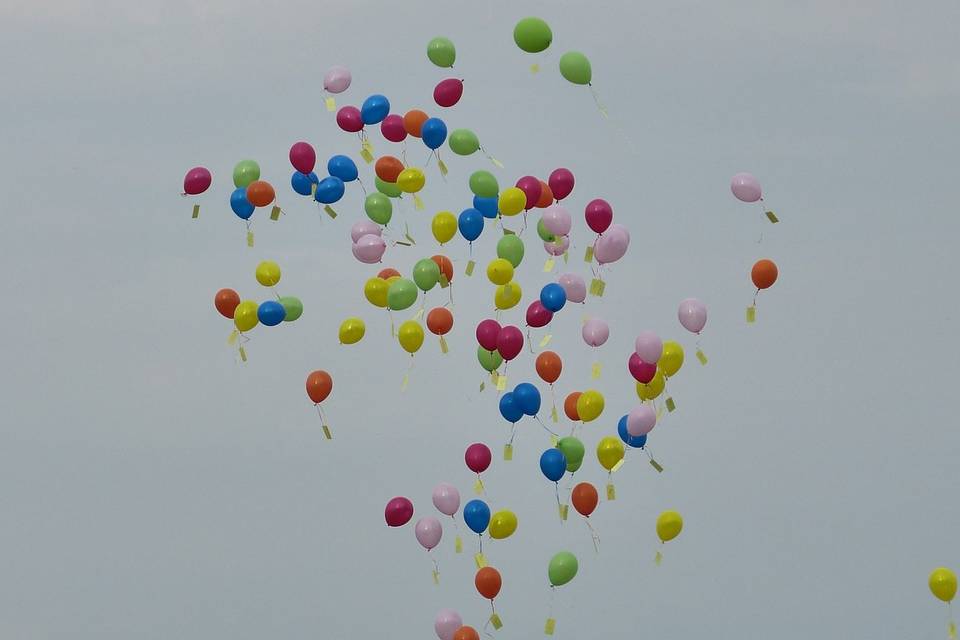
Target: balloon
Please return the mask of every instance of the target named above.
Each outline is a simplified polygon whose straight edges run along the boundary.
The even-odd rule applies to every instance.
[[[758,290],[766,289],[773,285],[776,281],[778,276],[778,269],[775,263],[768,259],[761,259],[755,263],[751,271],[751,279]]]
[[[325,204],[332,204],[338,201],[343,197],[345,190],[344,182],[340,178],[333,176],[327,176],[319,182],[314,194],[314,199],[318,202]]]
[[[457,219],[450,211],[443,211],[437,213],[433,218],[431,224],[431,229],[434,237],[441,245],[451,240],[457,231]]]
[[[378,234],[367,234],[359,238],[352,246],[353,255],[360,261],[366,264],[374,264],[380,261],[386,249],[386,244],[382,237]]]
[[[555,283],[550,283],[543,287],[540,294],[540,300],[544,307],[554,313],[562,309],[566,302],[566,293],[563,287]]]
[[[334,155],[328,160],[327,167],[328,173],[332,176],[338,178],[344,182],[350,182],[358,178],[358,170],[357,166],[353,160],[347,156],[343,155]]]
[[[434,627],[436,635],[442,640],[453,640],[454,633],[463,626],[461,616],[456,612],[449,609],[443,609],[436,615]]]
[[[558,440],[557,447],[563,454],[566,460],[566,472],[575,473],[581,467],[585,452],[585,448],[582,441],[572,436],[566,436]]]
[[[379,157],[374,166],[377,177],[388,183],[396,183],[400,174],[405,170],[403,163],[398,159],[392,156],[387,155]]]
[[[471,208],[465,210],[459,215],[458,226],[461,235],[470,242],[474,241],[479,237],[483,230],[484,225],[483,220],[483,215],[475,209]]]
[[[540,197],[537,201],[535,206],[538,208],[546,208],[554,203],[554,195],[548,183],[540,180],[541,192]]]
[[[553,313],[544,307],[539,300],[534,300],[529,306],[526,312],[526,322],[528,326],[536,328],[541,328],[551,322],[553,317]]]
[[[436,547],[439,543],[442,537],[442,525],[435,517],[430,516],[419,519],[415,526],[415,536],[417,540],[423,547],[429,551]]]
[[[364,126],[364,122],[360,110],[353,106],[343,106],[338,111],[336,117],[336,121],[339,127],[344,131],[350,133],[356,133],[362,130]]]
[[[606,321],[599,318],[593,317],[583,324],[582,329],[582,336],[584,341],[591,347],[598,347],[603,345],[609,338],[609,327]]]
[[[433,64],[439,67],[446,68],[452,67],[456,58],[456,50],[454,44],[450,39],[443,37],[435,37],[429,41],[427,48],[427,57]]]
[[[453,271],[453,264],[451,260],[445,256],[441,255],[435,255],[430,258],[438,265],[442,276],[446,277],[448,284],[452,282],[454,274]],[[441,285],[442,283],[442,277],[441,279]]]
[[[362,121],[364,125],[371,125],[380,123],[389,113],[390,106],[389,101],[385,96],[379,94],[375,94],[370,96],[362,103],[360,111]]]
[[[245,188],[251,183],[259,179],[260,175],[260,168],[257,162],[252,160],[242,160],[235,165],[233,172],[233,180],[236,188]]]
[[[384,514],[387,525],[393,527],[399,527],[409,522],[413,515],[414,511],[413,505],[411,501],[404,497],[393,497],[386,505]]]
[[[454,320],[452,312],[447,307],[435,307],[427,314],[426,323],[429,331],[434,334],[440,336],[447,334],[452,328]]]
[[[246,196],[248,201],[256,207],[264,207],[273,203],[276,198],[274,188],[267,181],[255,180],[248,185],[246,189]]]
[[[515,186],[524,192],[525,196],[525,209],[528,210],[536,206],[540,198],[542,190],[541,181],[535,177],[530,175],[519,178]]]
[[[568,251],[570,240],[568,236],[562,236],[551,242],[545,242],[544,247],[548,254],[554,256],[561,256]]]
[[[259,284],[266,287],[272,287],[279,283],[281,276],[281,271],[279,266],[276,262],[270,261],[262,261],[256,266],[255,276]]]
[[[497,350],[504,359],[508,361],[512,360],[522,351],[524,340],[524,336],[521,330],[515,326],[511,325],[507,325],[502,327],[498,335],[497,342]]]
[[[638,383],[648,384],[653,379],[657,372],[657,365],[643,361],[636,353],[632,353],[628,360],[628,369],[631,374]]]
[[[306,380],[306,392],[311,401],[317,404],[322,403],[330,394],[333,387],[333,383],[330,374],[322,370],[317,370],[309,374]]]
[[[257,317],[259,322],[266,326],[275,326],[281,323],[285,318],[285,309],[278,301],[270,300],[260,304],[257,311]]]
[[[439,281],[441,272],[439,267],[436,262],[429,258],[419,260],[414,266],[413,273],[413,279],[418,288],[425,292],[431,290]]]
[[[303,174],[310,174],[314,169],[316,162],[316,153],[313,147],[309,143],[300,141],[293,144],[289,151],[289,158],[292,165],[297,171]]]
[[[256,208],[251,204],[247,198],[245,188],[241,187],[234,190],[231,195],[230,202],[231,210],[240,218],[245,220],[250,218]]]
[[[457,629],[453,635],[452,640],[480,640],[480,637],[476,629],[468,625],[464,625]]]
[[[495,599],[499,593],[502,587],[502,579],[500,574],[494,567],[486,566],[477,571],[475,578],[475,586],[479,594],[486,599],[491,600]]]
[[[481,346],[478,346],[477,357],[482,367],[488,372],[492,372],[499,368],[503,363],[503,357],[495,350],[488,350]]]
[[[407,112],[403,117],[404,127],[407,133],[412,136],[419,138],[421,137],[421,130],[424,123],[428,118],[428,115],[424,112],[418,109],[414,109]]]
[[[504,285],[498,286],[495,292],[495,307],[500,310],[506,310],[518,305],[522,297],[522,288],[514,280]]]
[[[374,277],[367,280],[364,286],[364,297],[372,304],[380,308],[386,308],[387,304],[387,294],[389,286],[385,279],[378,277]]]
[[[577,414],[582,422],[591,422],[600,416],[604,408],[605,403],[603,395],[599,391],[593,390],[589,390],[582,393],[577,400]]]
[[[421,169],[417,168],[407,168],[400,172],[396,179],[396,183],[400,190],[406,193],[415,193],[421,190],[425,184],[425,175]]]
[[[592,72],[590,62],[582,52],[570,51],[562,55],[559,62],[559,67],[561,75],[568,81],[574,84],[581,85],[586,85],[590,84],[592,77]]]
[[[683,525],[683,521],[681,515],[675,511],[664,511],[658,518],[656,522],[656,529],[658,537],[664,542],[670,541],[678,536],[682,529]]]
[[[674,341],[667,341],[663,343],[663,352],[658,363],[658,368],[668,378],[676,374],[680,369],[684,361],[684,352],[682,346],[678,343]]]
[[[571,493],[571,501],[576,511],[585,517],[589,517],[597,507],[599,500],[598,492],[594,486],[588,482],[581,482],[574,487]]]
[[[197,195],[206,191],[209,187],[212,181],[212,176],[209,170],[204,167],[194,167],[188,171],[185,175],[183,183],[183,192],[187,195]]]
[[[699,334],[705,325],[707,320],[707,309],[705,304],[699,300],[694,298],[688,298],[681,302],[678,309],[678,318],[682,326],[692,333]]]
[[[505,216],[513,216],[518,214],[526,208],[527,201],[525,193],[519,187],[509,187],[499,194],[498,207],[501,214]]]
[[[392,217],[392,205],[388,197],[382,193],[372,192],[366,196],[364,204],[364,210],[368,217],[374,222],[380,225],[384,225],[388,224]]]
[[[525,253],[523,241],[515,234],[509,234],[503,236],[497,243],[496,251],[498,257],[507,260],[514,268],[519,267]]]
[[[328,93],[337,94],[344,92],[350,86],[352,79],[351,73],[346,67],[340,66],[333,66],[326,72],[323,82],[323,87]]]
[[[404,278],[399,278],[389,286],[387,295],[388,305],[391,310],[397,311],[407,309],[415,303],[418,293],[417,285],[411,280]]]
[[[665,387],[665,378],[662,372],[658,370],[652,380],[646,384],[639,382],[636,385],[636,391],[639,398],[643,400],[652,400],[659,396],[663,391]]]
[[[580,417],[578,411],[578,403],[579,399],[582,394],[581,392],[572,392],[565,398],[564,405],[564,411],[566,416],[573,421],[580,421]]]
[[[258,315],[258,306],[256,302],[247,300],[242,302],[235,308],[233,318],[236,329],[242,333],[250,330],[256,326],[259,322]]]
[[[438,118],[429,118],[423,124],[421,130],[421,136],[426,146],[432,150],[438,149],[447,140],[447,128],[444,122]]]
[[[291,177],[291,186],[296,193],[305,196],[311,196],[313,192],[313,185],[319,184],[319,178],[315,173],[311,172],[308,174],[301,173],[298,171],[294,171]]]
[[[393,183],[382,180],[379,176],[375,176],[375,186],[378,192],[392,198],[399,198],[402,194],[399,188]]]
[[[293,296],[284,296],[279,299],[279,301],[285,310],[284,322],[292,322],[300,318],[303,312],[303,306],[301,301],[297,298]]]
[[[422,326],[417,322],[413,320],[408,320],[400,324],[397,330],[398,341],[403,349],[412,355],[420,349],[424,340],[424,332]]]
[[[489,532],[492,539],[503,539],[507,538],[515,532],[518,525],[518,521],[516,516],[512,511],[506,510],[502,510],[493,514],[489,526]]]
[[[522,50],[528,53],[538,53],[547,49],[550,45],[552,41],[552,31],[545,21],[536,17],[527,17],[520,20],[515,26],[513,34],[514,40],[518,47]]]
[[[651,331],[642,331],[637,337],[635,341],[635,352],[643,362],[654,364],[658,362],[662,354],[663,348],[663,344],[660,338],[656,334]]]
[[[479,148],[479,140],[476,134],[472,130],[462,128],[453,130],[450,134],[448,140],[448,144],[450,148],[455,154],[463,156],[468,156],[476,152]]]
[[[568,302],[581,303],[586,299],[586,285],[584,279],[578,275],[570,273],[560,274],[558,279],[558,283],[564,290]]]
[[[647,439],[647,435],[635,436],[631,436],[627,429],[629,415],[623,415],[618,423],[618,432],[619,436],[624,443],[633,448],[644,448]]]
[[[434,90],[433,95],[435,102],[442,107],[452,107],[461,99],[463,92],[463,81],[453,78],[448,78],[437,84]]]
[[[532,417],[538,415],[541,405],[541,396],[539,391],[533,384],[524,382],[517,385],[512,392],[515,400],[525,415]]]
[[[218,291],[215,296],[215,307],[219,313],[228,319],[233,319],[235,310],[240,303],[240,298],[238,293],[232,289],[225,288]]]
[[[737,173],[731,180],[731,190],[737,199],[749,203],[755,202],[761,199],[762,195],[761,187],[757,179],[752,175],[748,173]]]
[[[518,422],[524,415],[523,411],[519,404],[516,400],[512,392],[507,392],[500,397],[499,404],[499,411],[504,419],[512,424]]]
[[[400,272],[393,268],[389,267],[381,269],[376,276],[385,280],[391,285],[394,279],[394,278],[398,278],[401,276]]]
[[[484,198],[492,198],[497,197],[499,190],[499,186],[495,177],[489,171],[479,170],[472,173],[469,179],[469,186],[472,193],[477,196]]]
[[[562,370],[562,361],[559,355],[552,351],[544,351],[537,355],[535,363],[537,374],[546,382],[551,385],[557,381],[561,374]]]
[[[628,414],[627,423],[627,430],[629,435],[634,437],[645,436],[653,429],[656,424],[656,413],[653,407],[648,404],[641,404],[636,407]]]
[[[602,199],[594,199],[585,207],[585,219],[590,229],[599,234],[604,233],[613,221],[613,211],[611,205],[606,201]]]
[[[498,217],[499,213],[498,205],[499,207],[498,197],[483,198],[475,195],[473,199],[473,206],[482,213],[483,217],[492,219]]]
[[[572,219],[570,213],[564,208],[559,205],[552,205],[545,210],[542,219],[545,227],[549,232],[555,236],[568,236],[571,229]]]
[[[556,241],[556,237],[551,233],[547,229],[542,218],[537,222],[537,232],[540,238],[546,243],[551,243]]]
[[[957,578],[953,571],[947,568],[941,567],[931,572],[928,582],[931,591],[935,597],[945,602],[951,602],[957,591]]]
[[[619,462],[623,459],[625,451],[623,443],[618,439],[611,436],[607,436],[600,440],[597,449],[597,457],[602,467],[609,472]]]
[[[390,114],[385,117],[381,123],[381,133],[386,140],[397,143],[402,142],[408,135],[403,122],[403,116],[396,114]]]
[[[361,220],[351,225],[351,236],[352,242],[357,242],[362,236],[369,235],[375,235],[379,236],[383,233],[379,226],[370,221]]]
[[[339,329],[339,340],[341,344],[354,344],[360,341],[365,336],[365,325],[362,319],[355,317],[351,317],[342,322]]]
[[[575,182],[573,174],[569,169],[563,168],[558,168],[551,173],[548,179],[548,184],[552,192],[555,199],[559,201],[567,197],[572,192]]]
[[[476,330],[476,338],[481,347],[487,351],[496,351],[500,334],[502,329],[499,323],[492,319],[485,319],[478,324]]]
[[[473,443],[467,447],[464,458],[466,466],[473,472],[478,474],[483,472],[490,466],[492,459],[492,454],[489,448],[485,445],[481,443]]]
[[[432,495],[432,501],[437,510],[448,516],[454,516],[459,509],[461,498],[458,490],[453,485],[446,483],[440,483],[434,489]]]
[[[562,551],[553,556],[549,563],[548,570],[548,576],[551,586],[561,586],[570,582],[576,576],[578,569],[578,562],[576,557],[571,553],[566,551]]]
[[[540,469],[544,476],[550,481],[557,482],[563,477],[566,472],[567,462],[563,452],[556,448],[549,448],[541,455],[540,462]]]
[[[615,262],[624,256],[629,245],[629,236],[626,232],[615,226],[611,226],[607,233],[598,238],[594,245],[594,255],[597,259],[598,263],[603,264]]]
[[[463,518],[466,524],[474,533],[481,534],[486,530],[489,524],[491,516],[490,509],[486,503],[479,499],[475,499],[468,502],[463,509]]]
[[[489,263],[487,269],[487,277],[494,285],[504,285],[512,280],[514,273],[513,265],[508,261],[502,258],[496,258]]]

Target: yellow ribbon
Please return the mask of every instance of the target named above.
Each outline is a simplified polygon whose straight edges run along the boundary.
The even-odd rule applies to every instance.
[[[500,375],[497,379],[496,389],[499,391],[503,391],[506,390],[507,383],[508,379],[506,375]]]
[[[487,562],[483,553],[477,553],[474,557],[477,568],[478,570],[487,566]]]
[[[539,347],[543,348],[544,347],[550,342],[552,338],[552,334],[546,334],[541,340],[539,344]]]

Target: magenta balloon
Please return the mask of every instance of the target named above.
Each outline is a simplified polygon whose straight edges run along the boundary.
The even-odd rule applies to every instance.
[[[361,131],[364,126],[360,111],[357,107],[351,106],[343,106],[337,113],[336,120],[339,127],[344,131],[351,133],[355,133]]]
[[[206,191],[212,183],[212,176],[209,170],[204,167],[194,167],[187,172],[184,178],[183,187],[183,192],[188,195],[197,195]]]
[[[343,92],[350,86],[352,79],[351,73],[346,67],[340,66],[333,66],[327,72],[324,77],[324,89],[329,92],[334,94],[338,94]]]
[[[571,171],[565,168],[558,168],[551,173],[548,179],[548,184],[556,200],[560,200],[567,197],[573,190],[575,182],[574,177]]]
[[[581,303],[585,301],[587,292],[585,280],[580,276],[570,273],[560,274],[558,282],[563,288],[566,293],[567,301],[575,303]]]
[[[662,354],[663,346],[662,341],[656,334],[651,331],[642,331],[637,337],[635,341],[635,352],[643,362],[654,364],[658,362]]]
[[[512,325],[506,325],[501,330],[497,342],[497,350],[503,358],[507,361],[514,359],[522,350],[524,342],[524,335],[520,329]]]
[[[362,220],[353,224],[351,228],[351,237],[353,242],[356,243],[361,238],[366,235],[382,236],[382,229],[376,224],[368,220]]]
[[[608,232],[598,238],[594,246],[594,255],[600,264],[605,264],[615,262],[624,256],[629,245],[629,235],[621,229],[611,226]]]
[[[442,526],[439,520],[432,516],[427,516],[418,520],[415,526],[415,534],[416,538],[421,545],[429,551],[436,547],[439,543],[442,537]]]
[[[485,445],[481,443],[473,443],[467,447],[464,457],[466,465],[471,471],[478,474],[483,472],[490,466],[492,459],[492,454],[489,448]]]
[[[501,330],[499,323],[492,319],[487,319],[482,321],[477,325],[476,332],[476,337],[481,347],[488,351],[496,351],[498,340]]]
[[[609,326],[604,320],[595,317],[589,319],[583,324],[582,331],[583,340],[591,347],[598,347],[604,344],[609,339]]]
[[[751,203],[760,200],[762,196],[762,192],[760,184],[754,176],[748,173],[738,173],[731,179],[731,191],[738,199],[744,202]]]
[[[368,234],[359,238],[353,245],[353,255],[360,261],[366,264],[374,264],[380,261],[386,249],[386,242],[378,235]]]
[[[452,107],[461,99],[463,92],[463,81],[453,78],[448,78],[438,83],[435,88],[433,94],[435,102],[442,107]]]
[[[316,162],[316,153],[313,147],[307,142],[301,141],[292,145],[289,152],[289,159],[294,168],[299,172],[305,174],[311,173],[314,169]]]
[[[384,118],[380,126],[383,137],[387,140],[393,142],[401,142],[405,139],[407,135],[402,116],[397,114],[390,114]]]
[[[459,510],[461,499],[459,492],[456,487],[448,483],[440,483],[433,489],[432,500],[435,507],[443,514],[449,516],[453,516]]]
[[[585,219],[589,227],[595,232],[599,234],[604,233],[611,224],[613,219],[613,211],[611,205],[603,199],[594,199],[585,207]]]
[[[707,319],[707,309],[705,304],[699,300],[694,298],[688,298],[681,302],[678,309],[678,318],[682,326],[692,333],[699,334],[705,326]]]
[[[455,611],[451,609],[443,609],[437,613],[434,626],[436,634],[440,640],[453,640],[454,635],[459,628],[463,626],[462,620],[459,614]]]
[[[647,434],[653,429],[656,424],[656,413],[652,405],[648,404],[641,404],[636,407],[628,414],[627,421],[627,430],[629,434],[634,437],[642,436]]]
[[[542,194],[542,188],[541,181],[537,178],[533,176],[524,176],[517,181],[515,186],[523,191],[526,196],[526,202],[525,209],[529,210],[536,206]]]
[[[554,241],[550,241],[544,242],[544,247],[548,254],[552,256],[562,256],[568,249],[570,244],[570,240],[568,236],[560,236]]]
[[[628,369],[635,380],[644,384],[648,384],[655,377],[657,370],[656,364],[644,362],[637,353],[632,353],[628,360]]]
[[[413,505],[411,501],[404,497],[395,497],[386,504],[384,515],[387,525],[393,527],[399,527],[409,522],[413,515],[414,511]]]
[[[572,226],[572,219],[570,213],[563,207],[555,204],[546,208],[543,214],[543,218],[544,227],[552,234],[556,236],[568,236]]]
[[[526,312],[526,322],[528,326],[536,328],[541,328],[549,324],[553,317],[553,313],[542,305],[541,300],[534,300],[529,306]]]

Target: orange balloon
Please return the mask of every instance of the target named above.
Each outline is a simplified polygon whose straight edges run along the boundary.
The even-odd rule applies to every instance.
[[[389,279],[391,277],[398,276],[396,277],[402,276],[400,272],[393,268],[384,268],[378,273],[378,277],[385,280]]]
[[[564,402],[564,412],[569,419],[575,421],[580,421],[579,414],[577,408],[577,402],[582,392],[571,392],[566,398]]]
[[[333,384],[331,376],[325,371],[321,370],[317,370],[309,374],[306,381],[306,389],[308,397],[316,404],[323,402],[328,397],[332,390]]]
[[[562,370],[562,361],[559,355],[552,351],[544,351],[537,356],[535,363],[537,373],[544,381],[552,385],[560,377]]]
[[[241,301],[239,295],[236,291],[226,288],[218,291],[215,297],[215,306],[220,314],[229,319],[233,319],[235,310]]]
[[[502,579],[500,573],[493,567],[487,566],[478,570],[475,576],[475,585],[478,592],[485,598],[489,600],[496,598],[502,587]]]
[[[375,162],[375,171],[377,176],[386,183],[395,183],[399,175],[405,168],[402,162],[394,156],[382,156]]]
[[[773,285],[777,279],[778,275],[778,269],[775,263],[768,259],[761,259],[754,264],[751,273],[751,277],[754,284],[758,289],[766,289]]]
[[[420,138],[423,124],[428,119],[428,115],[421,110],[414,109],[407,112],[403,118],[404,127],[408,135]]]
[[[551,206],[554,201],[553,193],[547,182],[540,180],[541,188],[541,195],[535,206],[538,208],[545,208]]]
[[[571,493],[571,501],[577,512],[588,518],[596,508],[598,504],[599,498],[596,488],[590,482],[581,482],[574,487]]]
[[[426,321],[428,329],[436,335],[444,335],[449,332],[452,328],[454,320],[452,312],[447,307],[436,307],[428,313]]]
[[[246,189],[246,196],[249,202],[257,207],[264,207],[274,202],[276,197],[274,189],[270,183],[262,180],[257,180],[250,183]]]
[[[472,627],[466,625],[459,628],[454,634],[452,640],[479,640],[479,633]]]
[[[448,283],[452,281],[454,273],[453,270],[453,265],[451,260],[445,256],[441,255],[435,255],[430,258],[439,266],[442,274],[446,276]]]

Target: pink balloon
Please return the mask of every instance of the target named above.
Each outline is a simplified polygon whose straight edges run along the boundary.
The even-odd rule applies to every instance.
[[[461,498],[458,490],[452,485],[448,483],[440,483],[433,489],[432,500],[435,507],[442,513],[448,516],[453,516],[459,509]]]
[[[353,224],[351,228],[351,237],[353,242],[356,243],[362,237],[366,235],[382,236],[382,229],[376,224],[368,220],[362,220]]]
[[[658,362],[662,354],[663,346],[662,341],[656,334],[651,331],[642,331],[637,337],[635,343],[635,352],[643,362],[654,364]]]
[[[435,88],[433,94],[435,102],[442,107],[452,107],[461,99],[463,92],[463,81],[453,78],[448,78],[438,83]]]
[[[657,370],[656,364],[645,362],[636,353],[632,353],[628,360],[628,369],[635,380],[644,384],[648,384],[655,377]]]
[[[594,199],[585,207],[585,219],[589,227],[596,233],[601,234],[605,232],[612,222],[613,218],[613,211],[611,205],[603,199]]]
[[[501,331],[501,327],[498,322],[492,319],[487,319],[482,321],[477,325],[476,332],[477,340],[481,347],[491,352],[496,350],[499,336]]]
[[[528,326],[535,328],[541,328],[550,323],[553,317],[553,313],[549,310],[545,308],[539,300],[534,300],[529,306],[526,312],[526,322]]]
[[[478,474],[483,472],[490,466],[492,459],[492,454],[489,448],[485,445],[481,443],[473,443],[467,447],[464,457],[466,465],[471,471]]]
[[[542,194],[542,186],[540,180],[533,176],[524,176],[517,181],[515,186],[523,191],[526,196],[526,202],[525,209],[529,210],[536,206]]]
[[[608,232],[597,239],[594,246],[594,255],[600,264],[605,264],[615,262],[624,256],[629,245],[629,235],[623,230],[611,226]]]
[[[642,436],[647,434],[653,429],[656,424],[656,413],[652,405],[648,404],[641,404],[636,407],[628,414],[627,423],[627,430],[630,435],[634,437]]]
[[[552,205],[546,208],[543,214],[543,218],[544,227],[552,234],[556,236],[568,236],[572,226],[572,219],[570,214],[566,209],[559,205]]]
[[[574,177],[571,171],[565,168],[558,168],[551,173],[548,179],[548,184],[556,200],[560,200],[567,197],[572,191],[574,187]]]
[[[209,170],[204,167],[194,167],[187,172],[184,178],[183,187],[183,192],[187,195],[197,195],[206,191],[212,183],[212,176]]]
[[[316,162],[316,153],[313,147],[307,142],[301,141],[292,145],[289,152],[289,159],[294,168],[299,172],[305,174],[311,173],[314,169]]]
[[[417,540],[423,547],[429,551],[436,547],[439,543],[442,537],[442,526],[439,520],[432,516],[429,516],[419,519],[415,526],[415,535]]]
[[[630,239],[631,239],[629,231],[626,227],[622,225],[617,223],[612,223],[608,229],[608,233],[609,232],[617,231],[616,232],[624,234],[629,244]]]
[[[436,634],[440,640],[453,640],[453,636],[459,628],[463,626],[462,618],[457,612],[451,609],[443,609],[437,613],[434,626]]]
[[[585,301],[587,293],[586,284],[583,278],[578,275],[570,273],[560,274],[558,282],[563,288],[566,293],[568,302],[581,303]]]
[[[378,235],[368,234],[359,238],[352,246],[354,256],[360,261],[366,264],[374,264],[380,261],[386,249],[386,242]]]
[[[738,173],[731,179],[731,190],[735,197],[744,202],[751,203],[760,200],[762,196],[762,192],[760,184],[754,176],[748,173]]]
[[[324,77],[324,89],[329,92],[334,94],[338,94],[343,92],[350,86],[352,79],[351,73],[346,67],[340,66],[333,66],[327,72]]]
[[[589,319],[583,324],[582,331],[583,340],[591,347],[598,347],[604,344],[609,339],[609,326],[604,320],[595,317]]]
[[[403,116],[396,114],[390,114],[384,118],[380,126],[382,135],[386,140],[397,143],[401,142],[406,138],[407,134],[403,121]]]
[[[688,298],[681,302],[678,309],[678,318],[682,326],[692,333],[699,334],[705,326],[707,319],[707,309],[705,304],[699,300],[694,298]]]
[[[555,241],[544,241],[544,247],[548,254],[554,256],[562,256],[568,249],[570,244],[570,240],[568,236],[558,236]]]
[[[413,505],[411,501],[404,497],[395,497],[386,504],[384,515],[387,525],[393,527],[399,527],[409,522],[413,515],[414,511]]]
[[[497,342],[497,350],[503,358],[507,361],[514,359],[522,350],[524,342],[524,336],[521,330],[515,326],[511,325],[506,325],[501,330]]]
[[[336,120],[339,127],[345,132],[354,133],[361,131],[364,126],[361,116],[360,110],[356,107],[352,106],[343,106],[337,113]]]

